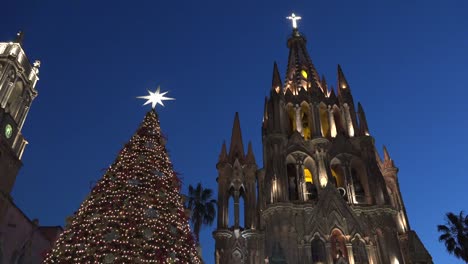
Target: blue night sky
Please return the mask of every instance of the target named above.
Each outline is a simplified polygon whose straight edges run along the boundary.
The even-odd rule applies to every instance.
[[[200,182],[206,187],[216,189],[216,164],[223,140],[229,141],[235,111],[239,112],[245,146],[252,139],[258,165],[262,164],[261,131],[264,97],[270,92],[273,61],[278,62],[281,73],[285,73],[288,53],[286,41],[292,27],[285,17],[292,12],[302,16],[298,26],[308,39],[308,49],[318,72],[326,76],[328,83],[336,86],[336,66],[340,63],[352,90],[355,101],[360,101],[365,109],[371,134],[379,149],[385,144],[400,171],[399,176],[401,189],[412,229],[416,230],[436,263],[462,263],[446,253],[443,245],[437,241],[436,225],[443,222],[445,212],[466,210],[468,143],[467,102],[468,48],[468,1],[422,1],[253,1],[247,0],[225,1],[203,0],[193,1],[109,1],[70,0],[54,1],[16,0],[3,2],[0,41],[12,40],[17,30],[22,28],[26,33],[24,47],[29,58],[43,61],[37,88],[39,95],[34,102],[22,133],[30,143],[24,155],[24,166],[17,180],[13,194],[14,201],[30,218],[39,218],[42,225],[63,225],[66,217],[74,213],[89,192],[90,184],[99,179],[141,122],[148,107],[141,107],[143,101],[136,98],[159,85],[177,99],[158,109],[163,131],[168,137],[168,148],[176,170],[182,174],[185,192],[188,185]],[[213,263],[214,241],[210,235],[215,226],[203,229],[201,239],[206,263]]]

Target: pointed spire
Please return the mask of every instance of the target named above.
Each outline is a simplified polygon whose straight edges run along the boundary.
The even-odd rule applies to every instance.
[[[382,165],[382,161],[380,156],[377,150],[378,149],[373,149],[375,150],[374,153],[375,151],[375,155],[378,165],[380,166]]]
[[[359,121],[360,131],[362,134],[363,135],[369,136],[369,131],[366,118],[365,113],[361,104],[358,101],[358,111]]]
[[[20,30],[16,35],[16,37],[14,41],[14,42],[19,44],[22,45],[23,45],[24,36],[24,32]]]
[[[233,125],[229,155],[230,160],[233,161],[237,158],[242,161],[244,157],[244,152],[243,143],[240,125],[239,116],[238,112],[236,112],[234,121]]]
[[[221,151],[219,155],[219,162],[223,162],[227,161],[227,156],[228,158],[227,152],[226,143],[224,140],[223,142]]]
[[[385,145],[383,146],[384,158],[385,161],[390,160],[391,160],[391,158]]]
[[[276,61],[274,63],[273,75],[272,82],[272,90],[276,91],[278,93],[280,92],[282,87],[282,83],[280,75]]]
[[[395,166],[393,161],[390,156],[386,147],[387,146],[383,146],[384,158],[383,162],[384,168],[394,168]]]
[[[265,97],[264,106],[264,112],[263,121],[263,125],[266,126],[266,122],[268,121],[268,99],[269,98]]]
[[[322,90],[326,95],[328,92],[328,87],[325,76],[323,75],[322,74],[321,83]]]
[[[246,158],[245,160],[247,164],[256,164],[256,163],[252,147],[252,144],[249,140],[247,155],[246,153]]]
[[[338,63],[338,90],[347,89],[349,89],[349,85],[346,79],[342,70],[341,66]]]
[[[319,76],[316,70],[308,53],[306,46],[306,38],[302,35],[293,33],[288,40],[287,45],[290,50],[289,53],[288,64],[285,81],[285,86],[295,95],[297,95],[301,87],[308,90],[310,89],[315,92],[323,92],[320,88],[321,85]]]
[[[333,99],[331,100],[336,100],[337,98],[335,93],[334,88],[335,87],[331,86],[330,91],[331,89],[329,98]]]

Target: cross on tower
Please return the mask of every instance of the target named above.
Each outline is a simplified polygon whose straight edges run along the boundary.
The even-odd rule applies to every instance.
[[[301,18],[300,16],[296,16],[293,12],[292,15],[287,17],[286,18],[292,21],[292,25],[293,29],[297,29],[297,20],[300,20]]]

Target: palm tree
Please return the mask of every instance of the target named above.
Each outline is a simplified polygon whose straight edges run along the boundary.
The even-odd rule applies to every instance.
[[[442,233],[439,237],[439,241],[444,242],[448,252],[463,260],[468,264],[468,215],[464,215],[464,211],[461,211],[458,216],[450,212],[446,214],[446,225],[438,225],[437,227],[438,231]]]
[[[195,235],[197,240],[199,239],[199,235],[202,225],[212,225],[216,215],[216,210],[215,208],[216,204],[216,200],[212,199],[213,191],[210,189],[204,189],[201,185],[201,183],[198,183],[196,188],[189,184],[188,201],[188,207],[191,211],[191,222],[193,226]]]

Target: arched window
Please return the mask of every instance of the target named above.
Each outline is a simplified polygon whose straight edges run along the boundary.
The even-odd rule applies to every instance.
[[[245,192],[243,186],[240,190],[239,203],[239,225],[241,228],[245,228]]]
[[[332,177],[333,175],[333,181],[334,185],[338,188],[340,187],[344,188],[345,187],[344,176],[343,170],[340,164],[336,164],[331,167]]]
[[[358,171],[357,173],[356,169],[352,168],[351,171],[352,180],[353,180],[354,191],[356,198],[356,202],[360,203],[364,203],[366,199],[365,195],[365,191],[360,179],[358,176]]]
[[[305,140],[309,140],[311,137],[311,129],[309,123],[309,109],[306,103],[301,106],[301,117],[302,133]]]
[[[312,200],[317,198],[317,189],[313,181],[313,175],[310,169],[306,168],[304,170],[304,176],[306,191],[307,200]]]
[[[330,137],[330,133],[329,116],[328,111],[325,105],[321,104],[323,105],[320,105],[319,110],[320,119],[322,136],[325,137]]]
[[[361,240],[357,239],[355,239],[352,243],[352,244],[354,259],[355,264],[369,264],[369,261],[365,244]]]
[[[361,204],[371,203],[369,191],[367,171],[366,167],[362,161],[357,158],[353,158],[351,162],[351,167],[350,171],[354,192],[355,197],[353,202]]]
[[[234,200],[232,195],[230,195],[228,199],[229,199],[228,206],[228,221],[227,226],[228,228],[233,227],[235,223]]]
[[[288,164],[287,165],[288,184],[289,188],[289,197],[290,201],[294,201],[299,199],[298,192],[297,170],[295,164],[290,163]]]
[[[325,243],[319,238],[317,237],[315,237],[311,244],[312,256],[312,263],[320,264],[325,263],[326,263],[327,260],[326,255]]]

